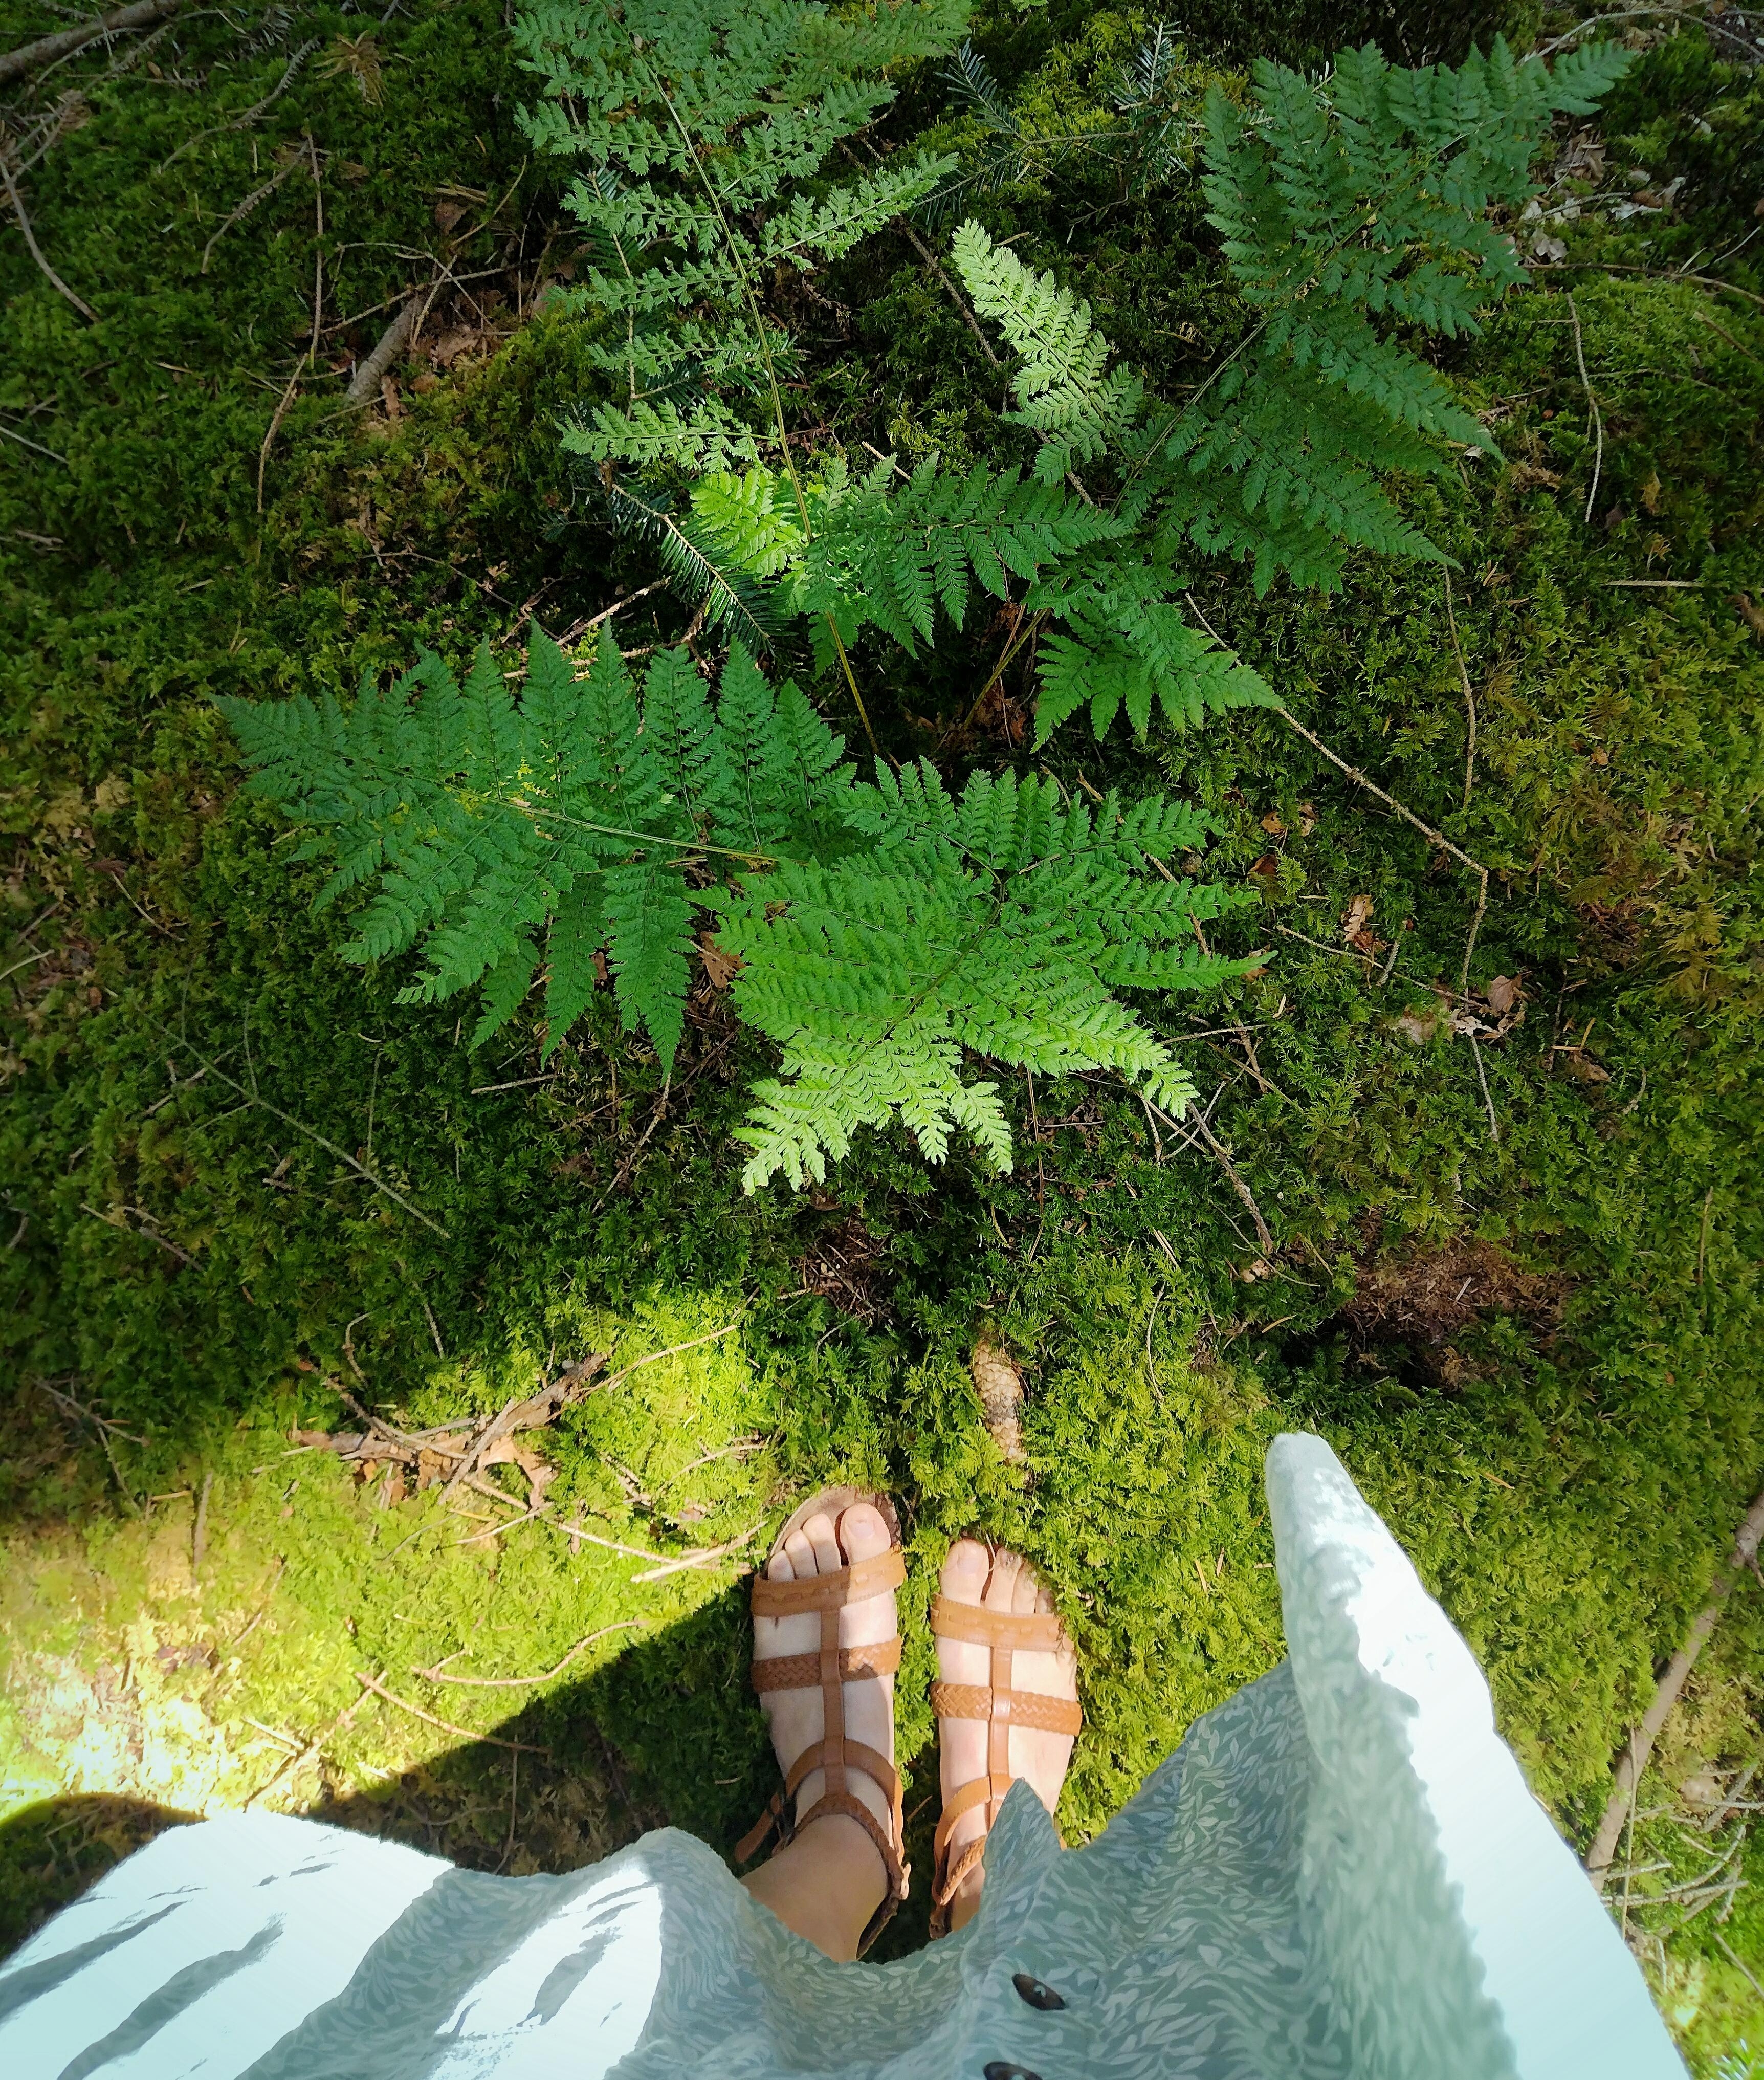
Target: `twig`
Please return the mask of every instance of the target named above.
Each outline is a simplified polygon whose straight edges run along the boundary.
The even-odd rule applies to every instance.
[[[242,1803],[242,1810],[247,1810],[272,1793],[319,1755],[323,1747],[338,1732],[352,1726],[354,1715],[363,1700],[358,1699],[348,1706],[304,1748],[287,1758],[268,1781],[248,1795]]]
[[[191,1579],[193,1586],[199,1581],[206,1553],[207,1510],[214,1478],[213,1470],[210,1469],[205,1471],[194,1521],[192,1537]]]
[[[97,314],[57,273],[39,245],[3,147],[0,147],[0,175],[19,226],[34,261],[52,287],[90,323],[97,323]]]
[[[613,1181],[590,1211],[590,1218],[597,1214],[610,1198],[617,1194],[628,1181],[638,1157],[662,1119],[665,1117],[671,1085],[670,1071],[664,1080],[650,1119],[635,1145],[622,1161]]]
[[[1476,1036],[1473,1032],[1469,1036],[1472,1047],[1481,1092],[1490,1121],[1492,1140],[1498,1143],[1501,1138],[1499,1125],[1488,1086],[1484,1064]]]
[[[1584,354],[1582,330],[1577,305],[1571,292],[1565,292],[1570,308],[1578,366],[1594,429],[1596,439],[1594,465],[1582,519],[1583,522],[1590,524],[1602,468],[1603,446],[1603,422],[1597,400],[1590,382]]]
[[[1272,1235],[1251,1189],[1208,1124],[1204,1113],[1196,1113],[1196,1129],[1221,1165],[1235,1192],[1255,1223],[1258,1239],[1265,1255],[1272,1256],[1276,1248]]]
[[[606,1363],[605,1353],[595,1353],[569,1369],[534,1394],[514,1396],[479,1429],[466,1446],[438,1499],[445,1506],[458,1488],[476,1472],[486,1451],[498,1440],[519,1429],[540,1427],[551,1420],[564,1407],[592,1390],[591,1383]],[[600,1382],[602,1387],[614,1383],[610,1380]]]
[[[537,1675],[491,1679],[440,1673],[442,1663],[411,1672],[434,1684],[451,1684],[467,1687],[494,1688],[530,1687],[549,1682],[559,1674],[580,1652],[603,1638],[622,1629],[643,1628],[645,1620],[622,1621],[587,1635],[573,1645],[552,1668]]]
[[[316,350],[321,334],[324,258],[323,242],[325,229],[323,195],[316,149],[309,132],[306,137],[315,191],[316,233],[312,325],[308,352],[297,364],[273,416],[260,449],[257,476],[257,511],[261,514],[264,509],[264,481],[268,457],[282,421],[292,403],[303,375],[308,367],[316,365]]]
[[[358,364],[345,394],[344,404],[353,408],[367,407],[379,397],[381,383],[408,344],[423,303],[424,291],[418,291],[409,297],[392,319],[368,356]]]
[[[1719,1933],[1712,1931],[1709,1931],[1721,1950],[1761,1997],[1764,1998],[1764,1986]]]
[[[764,1525],[756,1524],[749,1530],[736,1537],[716,1546],[698,1550],[668,1559],[660,1565],[632,1577],[633,1583],[650,1583],[697,1566],[709,1565],[733,1554],[750,1543]]]
[[[1756,1556],[1764,1531],[1764,1491],[1754,1502],[1738,1529],[1727,1565],[1717,1575],[1704,1604],[1691,1624],[1684,1642],[1662,1672],[1646,1712],[1621,1751],[1615,1766],[1613,1789],[1584,1861],[1597,1889],[1603,1890],[1627,1810],[1653,1748],[1704,1644],[1713,1631],[1728,1596]]]
[[[331,1140],[259,1096],[256,1092],[235,1080],[196,1049],[192,1043],[161,1028],[172,1044],[187,1051],[242,1097],[245,1105],[263,1109],[331,1152],[370,1184],[442,1238],[451,1239],[446,1229]]]
[[[1700,1220],[1696,1272],[1694,1282],[1699,1289],[1703,1285],[1712,1199],[1715,1187],[1712,1185],[1706,1193]]]
[[[1478,877],[1479,894],[1464,954],[1459,988],[1460,999],[1468,999],[1469,966],[1481,925],[1487,906],[1489,870],[1414,814],[1359,770],[1348,763],[1297,719],[1286,707],[1277,705],[1273,711],[1358,785],[1382,800],[1406,821],[1473,871]]]
[[[1445,574],[1445,596],[1449,630],[1467,708],[1468,726],[1464,793],[1460,813],[1467,811],[1472,798],[1477,722],[1474,694],[1466,667],[1456,625],[1450,575],[1448,570]]]
[[[443,1720],[390,1692],[379,1680],[357,1671],[354,1679],[364,1688],[411,1715],[434,1726],[467,1740],[500,1747],[511,1751],[534,1753],[549,1756],[549,1750],[530,1744],[512,1742]]]
[[[77,51],[92,42],[115,33],[147,26],[181,10],[189,0],[133,0],[133,3],[95,18],[72,29],[55,32],[0,56],[0,84],[29,73]]]
[[[8,426],[0,425],[0,434],[3,434],[29,449],[48,459],[55,460],[67,467],[73,467],[67,457],[28,438]]]
[[[110,1440],[110,1431],[115,1427],[93,1411],[40,1379],[37,1383],[42,1390],[62,1409],[90,1426],[98,1436],[118,1489],[130,1513],[139,1517],[143,1512],[122,1474]]]

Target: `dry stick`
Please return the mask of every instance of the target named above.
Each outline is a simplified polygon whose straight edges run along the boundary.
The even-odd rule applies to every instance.
[[[719,1545],[702,1549],[669,1558],[659,1566],[631,1578],[634,1583],[651,1583],[693,1567],[710,1564],[729,1557],[748,1545],[764,1526],[757,1524],[745,1533]]]
[[[0,83],[30,73],[108,35],[147,26],[181,10],[189,0],[134,0],[134,3],[114,10],[71,29],[52,34],[0,56]]]
[[[1492,1140],[1498,1143],[1501,1137],[1499,1125],[1488,1086],[1484,1064],[1475,1034],[1468,1034],[1472,1047],[1481,1092],[1490,1121]]]
[[[483,1743],[517,1752],[535,1753],[549,1757],[549,1750],[533,1745],[509,1741],[445,1721],[388,1691],[379,1680],[358,1671],[354,1678],[362,1687],[413,1716],[435,1727],[471,1742]]]
[[[423,301],[423,291],[412,295],[392,319],[369,355],[358,364],[344,397],[346,405],[358,409],[368,406],[379,396],[381,382],[408,344]]]
[[[1714,1629],[1728,1594],[1755,1558],[1764,1530],[1764,1491],[1753,1503],[1737,1533],[1730,1557],[1712,1585],[1707,1600],[1660,1678],[1647,1711],[1619,1754],[1615,1768],[1613,1789],[1584,1861],[1596,1888],[1603,1890],[1625,1816],[1657,1738],[1662,1729],[1702,1649]]]
[[[139,1517],[143,1514],[140,1508],[123,1475],[110,1441],[110,1424],[91,1410],[40,1380],[38,1385],[58,1405],[89,1424],[96,1432],[119,1491],[131,1515]]]
[[[1714,1940],[1727,1956],[1761,1997],[1764,1998],[1764,1986],[1718,1932],[1711,1930]]]
[[[264,481],[268,456],[282,421],[292,403],[303,375],[308,367],[316,365],[316,348],[321,334],[324,258],[323,243],[325,228],[322,191],[316,149],[308,132],[307,140],[314,184],[316,219],[312,327],[308,349],[297,364],[273,416],[260,449],[257,478],[257,510],[261,514],[264,509]]]
[[[1573,293],[1565,292],[1570,307],[1578,365],[1594,429],[1596,439],[1595,460],[1583,517],[1584,522],[1590,523],[1602,468],[1603,442],[1602,417],[1590,380],[1584,355],[1582,329]]]
[[[242,1802],[242,1810],[248,1810],[291,1779],[310,1761],[317,1757],[324,1746],[338,1732],[347,1730],[353,1723],[354,1716],[363,1700],[358,1698],[346,1708],[304,1748],[289,1756],[266,1782],[248,1795]]]
[[[441,1673],[442,1663],[426,1668],[412,1670],[413,1674],[434,1684],[451,1684],[467,1687],[494,1688],[530,1687],[548,1682],[558,1675],[580,1652],[605,1636],[622,1629],[643,1628],[645,1620],[622,1621],[590,1633],[573,1645],[552,1668],[536,1675],[496,1679],[478,1678]]]
[[[1215,1137],[1203,1113],[1196,1113],[1196,1130],[1220,1163],[1234,1190],[1255,1223],[1259,1242],[1265,1255],[1272,1256],[1275,1248],[1273,1239],[1248,1185],[1238,1172],[1228,1153]]]
[[[29,250],[38,267],[57,291],[90,322],[97,323],[97,313],[61,279],[40,248],[4,150],[0,149],[0,181],[3,181],[6,195]]]
[[[1449,570],[1445,574],[1445,596],[1449,630],[1466,704],[1468,723],[1464,786],[1460,812],[1467,811],[1472,798],[1477,733],[1477,713],[1474,694],[1466,667],[1456,625]]]
[[[1489,870],[1418,816],[1355,767],[1349,764],[1294,717],[1284,706],[1276,705],[1273,711],[1354,782],[1381,799],[1409,824],[1476,874],[1479,882],[1479,894],[1464,954],[1459,988],[1460,998],[1467,999],[1470,962],[1488,900]]]
[[[211,1469],[205,1471],[195,1518],[192,1537],[191,1579],[193,1587],[199,1581],[206,1553],[207,1510],[214,1477]]]

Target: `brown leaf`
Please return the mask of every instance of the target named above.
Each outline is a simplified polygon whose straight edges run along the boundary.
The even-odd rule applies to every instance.
[[[454,1461],[450,1457],[447,1457],[424,1446],[418,1451],[417,1464],[417,1486],[419,1490],[431,1485],[450,1472]]]
[[[1271,887],[1277,881],[1280,864],[1280,855],[1269,852],[1254,862],[1248,870],[1249,876],[1258,879]]]
[[[322,1449],[329,1449],[332,1441],[331,1434],[324,1431],[294,1428],[289,1432],[290,1441],[296,1445]]]
[[[1498,975],[1490,981],[1485,993],[1490,1009],[1498,1018],[1503,1017],[1522,998],[1523,992],[1517,979]]]
[[[1748,593],[1743,592],[1733,595],[1733,602],[1753,633],[1764,640],[1764,610],[1760,610]]]
[[[382,377],[380,387],[382,397],[388,418],[396,421],[403,417],[403,408],[397,385],[389,375]]]
[[[438,227],[445,232],[450,231],[465,214],[464,206],[458,202],[443,199],[437,201],[434,206],[434,216]]]
[[[1287,827],[1277,813],[1271,810],[1259,820],[1259,828],[1271,836],[1276,837],[1286,834]]]
[[[699,936],[698,947],[709,981],[713,989],[720,992],[727,990],[743,964],[740,958],[719,946],[713,933],[706,931]]]
[[[401,1465],[393,1464],[387,1479],[379,1488],[379,1502],[383,1507],[390,1508],[398,1506],[405,1499],[406,1489],[404,1470]]]
[[[1318,813],[1314,805],[1308,802],[1301,802],[1297,806],[1299,836],[1308,836],[1315,827],[1318,820]]]
[[[1342,920],[1341,929],[1344,941],[1363,951],[1372,952],[1376,943],[1370,928],[1373,913],[1373,900],[1369,894],[1361,893],[1353,896]]]
[[[1410,1008],[1393,1021],[1393,1030],[1400,1038],[1412,1045],[1423,1045],[1433,1039],[1438,1026],[1438,1013]]]

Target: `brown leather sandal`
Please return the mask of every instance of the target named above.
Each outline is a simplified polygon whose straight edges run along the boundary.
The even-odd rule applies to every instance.
[[[904,1861],[901,1780],[886,1755],[844,1734],[843,1682],[899,1669],[901,1637],[848,1648],[839,1645],[839,1612],[847,1605],[903,1583],[905,1575],[898,1516],[886,1497],[845,1486],[823,1490],[798,1508],[782,1527],[771,1550],[774,1556],[787,1537],[819,1512],[835,1520],[853,1503],[868,1502],[882,1514],[893,1541],[888,1551],[823,1575],[781,1582],[760,1572],[753,1581],[751,1607],[755,1615],[775,1618],[813,1611],[821,1614],[819,1651],[753,1661],[752,1672],[755,1691],[820,1688],[823,1706],[823,1738],[803,1750],[755,1826],[735,1850],[738,1863],[753,1857],[775,1828],[781,1847],[811,1820],[827,1812],[843,1813],[859,1822],[874,1843],[884,1864],[889,1888],[857,1947],[860,1956],[869,1948],[907,1894],[910,1869]],[[886,1833],[869,1807],[848,1788],[847,1772],[859,1769],[881,1787],[890,1810],[890,1826]],[[817,1768],[825,1771],[825,1788],[807,1814],[794,1813],[794,1796],[802,1782]]]
[[[952,1600],[940,1594],[933,1600],[930,1620],[934,1637],[987,1646],[992,1650],[987,1687],[935,1681],[929,1695],[936,1717],[984,1721],[989,1723],[987,1774],[962,1784],[944,1805],[935,1833],[932,1934],[936,1938],[948,1933],[949,1907],[958,1889],[983,1856],[986,1841],[1014,1778],[1009,1766],[1008,1744],[1011,1726],[1076,1736],[1083,1725],[1082,1710],[1077,1700],[1011,1688],[1012,1662],[1014,1651],[1057,1652],[1071,1643],[1058,1613],[1016,1613]],[[986,1810],[984,1831],[950,1858],[950,1835],[956,1822],[983,1802]]]

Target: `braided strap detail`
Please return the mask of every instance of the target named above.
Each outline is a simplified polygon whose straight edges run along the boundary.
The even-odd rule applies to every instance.
[[[819,1687],[823,1679],[820,1654],[814,1652],[756,1660],[752,1664],[752,1684],[756,1692]],[[903,1646],[898,1633],[888,1641],[838,1649],[838,1671],[842,1680],[853,1680],[890,1674],[899,1669]]]
[[[984,1687],[933,1681],[929,1700],[936,1717],[986,1721],[991,1720],[999,1705],[1005,1707],[1012,1726],[1075,1736],[1082,1730],[1083,1713],[1078,1701],[1019,1689],[995,1691]]]

